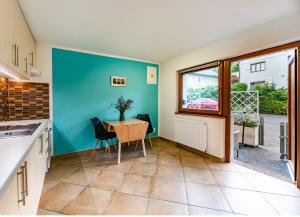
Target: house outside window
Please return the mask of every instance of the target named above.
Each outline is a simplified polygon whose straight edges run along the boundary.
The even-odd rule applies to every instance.
[[[239,82],[247,84],[250,89],[251,87],[251,82],[265,81],[265,83],[271,83],[269,84],[275,83],[278,88],[287,88],[288,70],[288,56],[291,54],[287,51],[283,51],[285,52],[280,52],[269,55],[260,56],[254,59],[249,59],[243,60],[238,62],[239,66],[239,73],[236,73],[239,79]],[[265,70],[258,72],[251,72],[251,66],[257,63],[261,63],[265,61]],[[264,69],[263,65],[260,69]],[[254,70],[254,65],[253,69]]]
[[[262,62],[254,63],[250,65],[250,70],[253,74],[253,72],[265,71],[266,69],[266,62],[264,61]]]

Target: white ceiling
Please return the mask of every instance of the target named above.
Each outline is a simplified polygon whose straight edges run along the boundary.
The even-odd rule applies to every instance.
[[[48,42],[56,45],[111,54],[160,62],[188,51],[210,42],[245,30],[300,10],[300,0],[19,0],[20,5],[32,31],[37,41],[42,42]]]

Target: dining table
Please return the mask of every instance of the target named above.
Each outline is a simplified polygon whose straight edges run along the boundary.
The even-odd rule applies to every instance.
[[[137,141],[141,140],[142,141],[143,153],[146,158],[146,156],[145,141],[144,141],[149,123],[145,121],[136,119],[130,119],[122,121],[108,120],[104,121],[104,124],[106,124],[108,129],[108,131],[114,131],[116,134],[119,142],[118,145],[118,164],[120,164],[121,158],[121,147],[122,143],[128,143],[133,141]]]

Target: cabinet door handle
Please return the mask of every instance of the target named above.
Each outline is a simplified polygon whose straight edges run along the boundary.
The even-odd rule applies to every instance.
[[[25,64],[25,70],[24,71],[26,75],[28,72],[28,62],[27,58],[24,58]]]
[[[16,66],[17,64],[17,45],[15,42],[12,46],[13,50],[13,57],[12,64]]]
[[[19,48],[16,44],[16,65],[18,68],[19,64]]]
[[[24,207],[25,205],[25,183],[24,170],[24,166],[21,166],[20,169],[21,171],[17,173],[17,179],[18,187],[17,185],[18,191],[18,201],[16,202],[21,203],[22,203]],[[21,199],[19,199],[19,194],[20,196],[19,189],[19,176],[21,179]]]
[[[34,53],[32,52],[30,53],[31,59],[31,63],[30,64],[32,68],[34,64]]]
[[[24,169],[25,173],[24,171],[25,183],[25,191],[27,197],[28,195],[28,181],[27,166],[27,161],[25,161],[24,164]]]
[[[41,135],[40,138],[41,142],[40,140],[41,143],[40,148],[40,152],[42,155],[44,147],[43,146],[44,141],[43,140],[43,135]]]

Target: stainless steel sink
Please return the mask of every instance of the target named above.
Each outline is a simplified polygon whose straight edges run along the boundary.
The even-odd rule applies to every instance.
[[[39,126],[42,123],[33,123],[35,124],[17,125],[4,125],[0,126],[0,138],[6,138],[15,137],[32,135]]]

